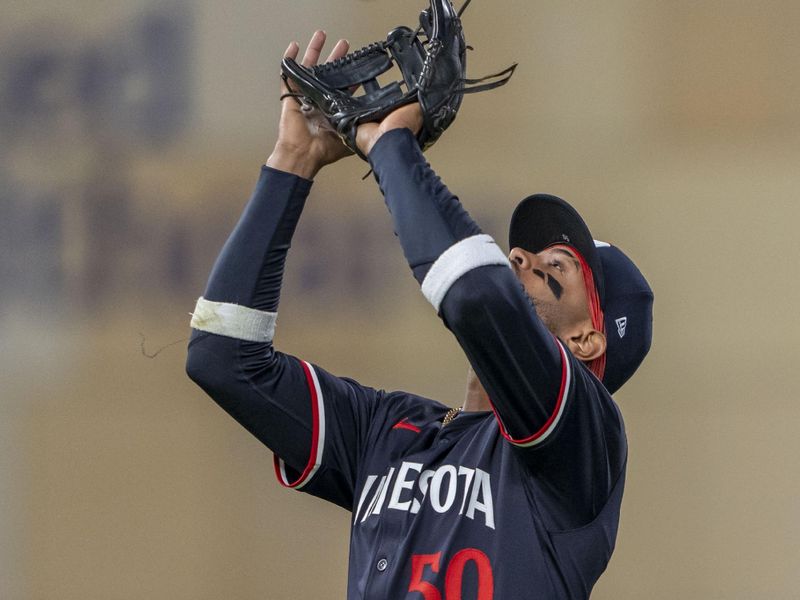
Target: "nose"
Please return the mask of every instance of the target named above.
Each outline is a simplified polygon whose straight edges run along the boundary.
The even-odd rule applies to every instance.
[[[531,253],[527,252],[518,247],[515,247],[510,251],[508,256],[509,260],[515,268],[522,270],[529,270],[534,266],[532,257],[536,257]]]

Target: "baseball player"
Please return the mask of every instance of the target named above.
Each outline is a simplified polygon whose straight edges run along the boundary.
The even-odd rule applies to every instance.
[[[579,213],[558,197],[537,194],[522,201],[512,216],[508,256],[477,225],[425,161],[414,135],[421,122],[418,104],[398,109],[379,122],[359,126],[358,147],[369,159],[410,267],[424,294],[463,349],[471,366],[465,403],[457,409],[411,393],[376,390],[274,349],[273,338],[285,258],[317,170],[348,154],[338,137],[290,98],[284,98],[278,140],[243,215],[223,248],[193,315],[187,372],[216,402],[275,453],[275,471],[280,483],[337,504],[352,512],[348,598],[436,600],[586,598],[606,566],[614,546],[625,477],[627,447],[622,418],[611,396],[634,372],[650,348],[652,293],[635,265],[617,247],[595,242]],[[315,33],[301,63],[316,65],[326,35]],[[328,60],[345,55],[348,43],[340,40]],[[292,42],[285,55],[295,58],[299,47]]]

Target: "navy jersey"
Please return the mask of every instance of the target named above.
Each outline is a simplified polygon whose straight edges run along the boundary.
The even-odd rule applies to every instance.
[[[613,551],[622,494],[627,450],[621,414],[601,383],[546,330],[505,260],[425,162],[409,132],[389,132],[378,141],[370,157],[411,269],[447,327],[453,332],[491,398],[492,412],[462,413],[446,426],[442,422],[449,407],[413,394],[375,390],[274,350],[272,342],[285,254],[311,183],[265,167],[251,202],[223,250],[194,314],[187,371],[222,407],[275,452],[275,470],[280,482],[340,505],[352,512],[348,599],[587,598]]]

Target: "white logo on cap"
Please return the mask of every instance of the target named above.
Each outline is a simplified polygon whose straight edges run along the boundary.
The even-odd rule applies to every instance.
[[[625,336],[626,330],[627,321],[627,317],[621,317],[617,319],[616,318],[615,322],[617,326],[617,329],[619,337],[622,338]]]

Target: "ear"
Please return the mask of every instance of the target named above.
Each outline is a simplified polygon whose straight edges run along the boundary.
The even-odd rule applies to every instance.
[[[566,341],[568,348],[575,357],[584,362],[589,362],[602,355],[606,352],[607,343],[605,335],[590,326],[588,326],[575,331]]]

